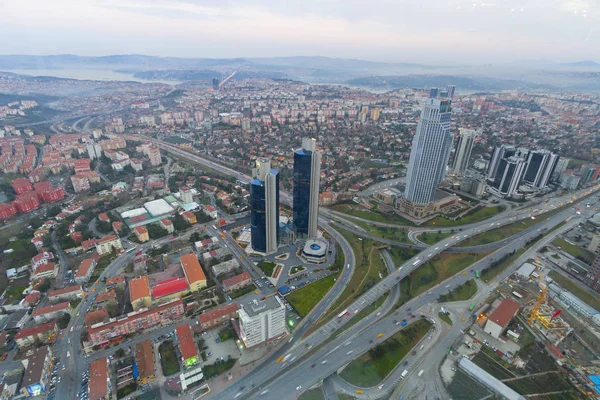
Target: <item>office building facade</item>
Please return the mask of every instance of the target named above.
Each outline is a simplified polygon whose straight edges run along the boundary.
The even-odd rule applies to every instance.
[[[451,104],[450,100],[426,99],[412,144],[406,180],[406,186],[404,197],[413,204],[424,205],[430,203],[434,198],[437,189],[444,176],[450,153],[453,138],[450,132]]]
[[[460,129],[458,140],[456,146],[453,160],[451,169],[454,174],[460,174],[464,173],[468,166],[469,161],[476,136],[477,136],[477,132],[473,130],[467,129]]]
[[[495,175],[493,179],[490,183],[490,187],[492,192],[503,197],[513,197],[516,193],[524,173],[526,166],[525,158],[516,156],[512,156],[507,158],[502,158],[499,160]]]
[[[527,168],[524,174],[524,181],[538,188],[542,188],[546,187],[557,165],[559,158],[557,155],[547,150],[538,150],[534,151],[530,151],[527,157]]]
[[[296,238],[315,238],[317,235],[318,217],[318,208],[320,177],[321,154],[316,149],[316,140],[304,138],[302,142],[302,148],[298,150],[294,153],[293,192],[293,225]]]
[[[245,305],[238,311],[239,321],[240,336],[246,347],[250,348],[275,339],[287,334],[285,323],[285,307],[278,296],[267,297],[264,301],[259,301],[255,300],[249,304]]]
[[[253,179],[250,183],[251,232],[251,242],[252,248],[256,251],[268,254],[275,252],[277,249],[279,241],[279,172],[271,167],[270,159],[266,158],[259,158],[256,162],[256,168],[253,169]]]

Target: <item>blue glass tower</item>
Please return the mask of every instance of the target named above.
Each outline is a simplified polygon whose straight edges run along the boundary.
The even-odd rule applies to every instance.
[[[269,254],[276,251],[279,243],[279,171],[270,168],[270,160],[267,158],[261,158],[256,161],[257,166],[253,171],[253,179],[250,183],[251,232],[251,244],[253,249],[259,252]]]
[[[314,139],[303,139],[302,148],[295,151],[294,156],[293,187],[293,225],[295,234],[297,238],[312,238],[317,236],[318,216],[318,203],[321,157],[320,152],[315,150],[316,142]]]

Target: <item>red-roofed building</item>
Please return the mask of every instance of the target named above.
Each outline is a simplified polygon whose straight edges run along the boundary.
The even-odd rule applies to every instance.
[[[120,231],[122,230],[123,226],[122,222],[118,221],[116,221],[112,223],[112,227],[113,231],[116,235],[119,235]]]
[[[32,192],[27,192],[29,193],[24,193],[17,196],[13,203],[19,213],[26,213],[30,211],[39,207],[40,203],[38,197]]]
[[[40,308],[38,308],[33,311],[32,316],[36,323],[44,322],[56,319],[61,313],[69,312],[70,308],[69,302],[64,302],[58,304]]]
[[[0,203],[0,219],[3,220],[7,219],[17,214],[17,209],[15,205],[11,203]]]
[[[85,315],[84,321],[84,325],[87,327],[103,322],[108,319],[109,319],[109,315],[106,309],[100,309],[100,310],[89,312]]]
[[[109,393],[111,390],[111,380],[109,374],[108,361],[107,357],[101,357],[91,362],[89,369],[90,373],[88,389],[89,400],[106,400],[110,399]]]
[[[142,385],[153,382],[155,378],[154,356],[152,343],[148,339],[143,341],[136,344],[135,355],[136,363],[138,370],[138,383]]]
[[[247,286],[251,283],[252,280],[250,275],[247,271],[243,273],[235,276],[224,280],[223,283],[224,290],[227,292],[231,292]]]
[[[30,181],[26,178],[21,177],[11,180],[11,185],[16,194],[18,195],[29,192],[33,191],[33,187]]]
[[[81,243],[81,246],[85,252],[91,249],[95,248],[96,244],[96,239],[89,239],[91,240],[86,240]]]
[[[41,296],[40,292],[36,290],[32,290],[29,294],[28,293],[22,301],[21,304],[25,306],[34,306],[39,300]]]
[[[105,285],[107,289],[112,289],[117,288],[124,289],[125,283],[125,277],[120,275],[115,277],[109,278],[106,279]]]
[[[44,252],[36,255],[31,259],[32,267],[34,271],[40,266],[48,263],[52,260],[54,260],[54,256],[52,252]]]
[[[189,286],[184,278],[172,278],[167,280],[158,282],[155,285],[152,290],[152,294],[155,301],[160,302],[169,301],[177,298],[181,298],[183,295],[189,291]]]
[[[176,332],[179,344],[182,359],[182,363],[185,369],[189,368],[193,366],[198,363],[198,351],[195,344],[193,334],[190,325],[185,324],[176,328]]]
[[[98,219],[102,222],[110,222],[110,219],[107,213],[101,213],[98,215]]]
[[[149,240],[149,234],[147,228],[143,226],[137,226],[134,228],[134,232],[137,238],[140,242],[145,242]]]
[[[75,231],[69,235],[73,241],[77,244],[81,243],[83,240],[83,233],[79,231]]]
[[[513,300],[506,298],[502,302],[489,316],[483,331],[498,339],[502,333],[507,327],[510,322],[517,314],[520,308],[520,304]]]
[[[204,330],[220,325],[225,322],[227,322],[232,318],[237,317],[237,312],[239,309],[239,305],[232,303],[204,313],[199,316],[200,327]]]
[[[86,172],[91,170],[90,166],[92,161],[88,158],[81,158],[83,159],[79,159],[75,160],[75,162],[74,169],[76,174],[82,172]]]
[[[74,278],[75,282],[79,284],[82,284],[88,281],[90,278],[96,265],[96,260],[93,258],[89,258],[83,260],[80,264]]]
[[[80,285],[75,285],[67,287],[61,289],[57,289],[49,292],[48,297],[49,301],[54,302],[67,301],[73,300],[79,298],[83,296],[83,291]]]
[[[56,277],[58,272],[58,268],[57,264],[53,262],[49,262],[49,263],[41,265],[36,268],[35,272],[30,275],[30,280],[40,280],[45,278],[49,278],[51,279]]]
[[[186,211],[182,213],[181,214],[181,215],[186,222],[192,225],[195,224],[196,224],[197,220],[195,214],[190,211]]]
[[[99,293],[96,297],[95,303],[98,305],[103,305],[106,303],[115,303],[117,302],[116,298],[116,294],[115,290],[110,290],[110,291]]]
[[[22,329],[15,334],[15,341],[20,349],[31,346],[37,343],[47,344],[53,341],[56,337],[57,331],[56,322],[52,321],[47,323],[38,325],[30,328]]]
[[[174,227],[172,221],[167,218],[162,218],[160,221],[160,226],[164,228],[169,233],[173,233],[174,231]]]

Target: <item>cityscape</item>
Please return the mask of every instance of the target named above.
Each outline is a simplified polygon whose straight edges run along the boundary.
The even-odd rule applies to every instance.
[[[539,50],[514,45],[514,60],[496,61],[512,52],[504,43],[485,51],[455,34],[456,56],[425,40],[418,43],[447,62],[406,46],[406,59],[377,58],[375,49],[393,45],[349,3],[347,11],[306,3],[307,14],[300,18],[292,1],[285,10],[255,4],[233,11],[223,5],[123,3],[123,7],[76,4],[63,18],[96,9],[98,30],[107,15],[115,16],[115,32],[121,34],[123,11],[134,28],[172,17],[190,37],[202,29],[187,22],[222,22],[223,28],[198,56],[184,51],[189,38],[152,43],[161,56],[139,55],[148,43],[135,34],[112,46],[81,25],[82,41],[108,44],[86,55],[72,39],[64,40],[35,55],[18,55],[12,44],[1,45],[0,66],[0,399],[87,400],[253,399],[346,400],[600,399],[600,63],[579,58],[598,49],[593,30],[567,54],[561,38],[554,49],[541,39],[554,32],[598,20],[598,7],[569,4],[567,19],[552,6],[544,10],[524,7],[477,3],[441,9],[451,16],[464,6],[490,24],[497,18],[528,38],[517,14],[539,15]],[[307,27],[314,36],[315,55],[291,56],[300,36],[273,37],[270,50],[251,33],[231,42],[224,30],[239,31],[247,13],[269,30],[276,23]],[[327,21],[331,14],[355,22],[358,33],[378,40],[366,46],[342,23],[329,30],[312,20]],[[370,12],[395,37],[404,27],[393,28],[376,4]],[[551,17],[564,18],[564,26],[546,26]],[[6,9],[19,22],[21,4]],[[355,41],[356,48],[347,50],[341,36]],[[30,8],[36,22],[43,7]],[[407,17],[425,11],[407,7]],[[280,40],[290,41],[284,53],[279,48]],[[487,39],[490,27],[476,27]]]

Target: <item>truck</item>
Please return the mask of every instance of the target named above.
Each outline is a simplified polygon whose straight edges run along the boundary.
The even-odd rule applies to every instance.
[[[408,374],[408,370],[404,370],[401,375],[401,379],[405,379],[403,378]]]
[[[469,308],[469,311],[471,311],[475,308],[476,304],[477,303],[472,303]]]

